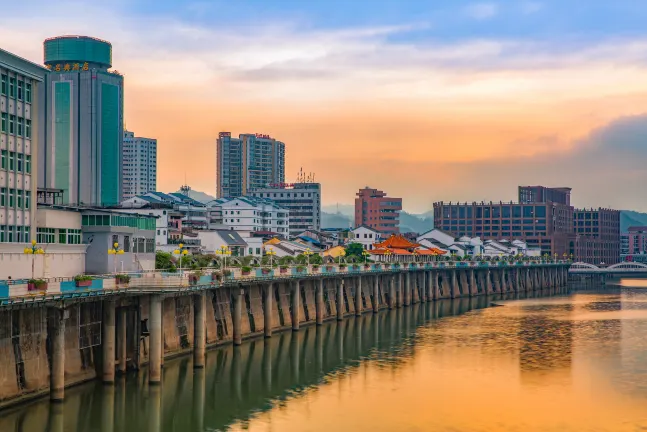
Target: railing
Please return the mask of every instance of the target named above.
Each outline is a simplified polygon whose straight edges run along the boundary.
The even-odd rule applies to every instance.
[[[324,276],[370,274],[400,271],[465,268],[479,269],[488,268],[512,268],[540,266],[558,266],[570,264],[570,261],[551,261],[514,262],[500,261],[496,262],[478,261],[443,261],[408,263],[373,263],[302,265],[244,268],[228,268],[224,269],[208,268],[170,272],[158,270],[149,270],[126,273],[119,273],[119,277],[114,274],[92,275],[91,280],[78,281],[73,278],[50,278],[40,280],[39,285],[30,284],[27,279],[0,281],[0,304],[8,304],[8,299],[35,299],[45,300],[49,297],[92,295],[108,292],[178,290],[202,287],[214,287],[242,281],[267,280]]]

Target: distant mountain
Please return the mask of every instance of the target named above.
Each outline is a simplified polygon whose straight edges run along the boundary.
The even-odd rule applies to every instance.
[[[432,213],[428,212],[420,215],[412,214],[404,211],[400,213],[400,232],[412,232],[423,233],[433,228],[433,220]],[[330,212],[323,210],[325,208],[329,209],[334,206],[328,206],[322,207],[322,218],[321,217],[322,228],[346,228],[353,227],[354,221],[352,214],[348,214],[342,213],[342,207],[340,204],[340,212]]]
[[[329,214],[340,214],[346,216],[350,218],[354,218],[354,205],[350,204],[337,204],[333,205],[328,205],[322,206],[322,212],[325,212]]]
[[[216,198],[206,193],[194,190],[190,190],[189,193],[189,197],[198,201],[205,203],[213,200],[216,199]],[[177,193],[182,193],[181,191],[177,191]]]
[[[621,232],[627,232],[630,226],[647,226],[647,213],[643,213],[634,211],[622,210],[620,216],[620,221],[621,229],[620,227]]]
[[[331,213],[322,211],[321,216],[321,224],[322,228],[340,228],[345,229],[353,226],[353,218],[349,216],[345,215],[341,213]]]

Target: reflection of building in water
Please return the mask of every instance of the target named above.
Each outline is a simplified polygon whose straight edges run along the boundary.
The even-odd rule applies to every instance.
[[[623,314],[615,324],[618,334],[616,341],[619,367],[614,370],[615,374],[613,384],[621,392],[634,394],[647,395],[647,351],[645,347],[647,343],[647,306],[646,297],[643,289],[633,290],[629,288],[621,290],[620,299],[618,305]],[[634,284],[634,286],[645,286],[642,284]]]
[[[523,309],[530,314],[520,318],[519,331],[519,357],[521,381],[525,385],[544,384],[546,380],[557,380],[571,382],[573,328],[573,322],[569,320],[555,319],[547,314],[548,310],[552,313],[561,308],[560,314],[567,316],[571,314],[572,305],[566,304],[551,306],[532,306]]]

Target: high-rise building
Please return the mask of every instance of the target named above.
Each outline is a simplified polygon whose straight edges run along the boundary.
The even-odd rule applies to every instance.
[[[118,204],[122,195],[123,106],[123,77],[117,71],[110,71],[112,60],[112,48],[109,42],[85,36],[63,36],[47,39],[44,43],[44,63],[50,71],[47,79],[46,94],[48,122],[46,126],[47,144],[39,148],[39,187],[63,190],[63,202],[67,204],[85,204],[108,205]]]
[[[382,191],[376,189],[372,189],[368,187],[360,189],[355,200],[355,227],[363,225],[385,234],[395,234],[399,232],[399,213],[402,209],[402,199],[389,197]]]
[[[247,196],[250,191],[266,187],[270,184],[279,184],[285,182],[285,144],[267,135],[257,134],[242,134],[233,139],[230,132],[220,132],[217,144],[217,198]]]
[[[289,210],[289,233],[292,238],[308,230],[319,230],[321,225],[321,184],[312,182],[302,182],[289,184],[282,183],[276,184],[271,184],[266,187],[255,189],[249,193],[252,197],[265,198],[274,202],[279,206]]]
[[[610,265],[620,261],[620,211],[609,209],[600,208],[596,209],[575,209],[574,214],[574,229],[576,236],[576,250],[575,254],[579,261],[597,265],[604,264]]]
[[[9,242],[28,242],[36,237],[35,226],[37,176],[36,169],[38,149],[42,146],[44,138],[45,116],[43,87],[47,74],[47,69],[0,49],[0,226],[0,243]]]
[[[576,210],[570,204],[570,188],[546,188],[538,185],[537,187],[519,187],[519,202],[446,203],[442,202],[434,202],[434,225],[456,236],[480,237],[487,240],[520,239],[526,242],[529,246],[542,249],[540,253],[560,256],[572,254],[575,260],[598,265],[602,262],[612,264],[619,261],[620,236],[619,211],[606,209],[588,210]]]
[[[123,172],[123,199],[128,199],[132,197],[150,192],[156,191],[157,159],[157,140],[151,138],[135,137],[133,132],[128,131],[124,131],[122,160]]]

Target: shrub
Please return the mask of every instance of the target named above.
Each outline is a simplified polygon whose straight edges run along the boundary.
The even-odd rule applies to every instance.
[[[32,284],[35,288],[40,288],[45,286],[46,284],[47,286],[47,281],[42,279],[29,279],[28,282],[28,284]]]
[[[92,279],[92,277],[88,275],[81,274],[74,276],[74,281],[76,282],[91,281]]]
[[[288,268],[288,266],[286,265],[281,265],[280,268],[282,270],[287,270]]]
[[[319,265],[315,264],[313,266],[312,264],[312,268],[313,270],[317,270],[319,269]]]
[[[130,275],[124,274],[117,274],[115,277],[117,282],[120,283],[129,283],[130,281]]]
[[[306,267],[302,265],[300,265],[296,267],[297,272],[301,272],[305,271]]]
[[[227,270],[223,270],[223,276],[228,277],[232,275],[231,270],[225,269]]]
[[[249,266],[242,266],[241,269],[242,272],[247,273],[251,272],[252,268]]]

